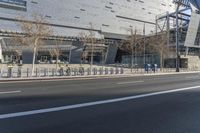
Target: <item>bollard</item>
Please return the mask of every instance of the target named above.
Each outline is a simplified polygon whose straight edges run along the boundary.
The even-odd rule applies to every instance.
[[[66,70],[66,76],[71,76],[71,69],[68,67]]]
[[[78,71],[76,67],[74,70],[75,77],[76,76],[78,75]]]
[[[13,64],[8,64],[8,73],[7,74],[8,78],[12,78],[12,74]]]
[[[27,68],[27,77],[29,77],[29,68]]]
[[[103,75],[103,68],[99,68],[99,74],[102,75]]]
[[[13,73],[12,68],[8,68],[8,77],[11,78],[12,78],[12,71]]]
[[[38,68],[36,68],[36,77],[38,77]]]
[[[74,76],[74,68],[71,68],[71,76]]]
[[[119,74],[119,71],[117,67],[115,69],[115,74]]]
[[[150,72],[151,68],[151,64],[145,64],[144,69],[145,67],[145,72],[148,73]]]
[[[54,74],[54,69],[52,67],[51,71],[51,75],[53,78]]]
[[[121,72],[122,75],[124,72],[124,70],[122,66],[120,70]]]
[[[75,75],[75,71],[73,67],[71,70],[72,74],[73,77]]]
[[[84,74],[84,69],[85,68],[81,67],[79,69],[79,73],[82,77]]]
[[[20,67],[18,67],[18,70],[17,77],[20,78],[22,77],[22,68]]]
[[[64,72],[63,68],[60,68],[60,76],[64,76]]]
[[[114,72],[113,68],[110,68],[110,74],[114,74]]]
[[[80,66],[78,69],[78,75],[82,75],[82,68]]]
[[[89,67],[87,70],[87,75],[91,75],[91,71]]]
[[[96,68],[93,68],[93,75],[96,75],[97,74],[96,70],[97,72]]]
[[[109,72],[108,73],[108,68],[105,68],[105,74],[106,76]]]
[[[97,68],[94,69],[95,75],[99,74],[98,73],[98,72]]]
[[[52,68],[52,75],[54,78],[55,74],[55,70],[56,69]]]
[[[49,78],[49,68],[47,68],[47,75]]]
[[[47,71],[45,67],[44,69],[44,77],[48,76],[47,75]]]
[[[41,77],[42,70],[40,69],[38,69],[38,76]]]

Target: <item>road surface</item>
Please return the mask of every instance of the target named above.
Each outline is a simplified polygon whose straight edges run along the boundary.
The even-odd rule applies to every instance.
[[[120,78],[89,79],[79,80],[43,81],[25,82],[18,82],[0,83],[0,133],[200,133],[200,74],[194,74],[167,75],[159,76],[147,76]]]

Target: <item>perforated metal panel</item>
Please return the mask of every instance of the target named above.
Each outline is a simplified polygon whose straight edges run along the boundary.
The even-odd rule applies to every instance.
[[[6,28],[5,30],[9,29],[10,30],[16,31],[16,26],[14,21],[7,23],[5,21],[9,21],[5,18],[16,19],[17,16],[20,15],[26,16],[31,21],[31,13],[38,13],[44,15],[49,23],[53,24],[53,30],[59,35],[66,35],[71,34],[74,36],[78,36],[83,29],[89,29],[90,27],[89,23],[92,22],[94,30],[102,31],[102,33],[109,33],[125,35],[130,35],[130,25],[134,28],[136,27],[138,32],[142,32],[144,23],[147,23],[146,30],[146,34],[150,33],[155,30],[155,19],[156,15],[168,12],[174,12],[175,8],[174,7],[173,0],[133,0],[129,1],[125,0],[58,0],[27,0],[27,12],[15,10],[2,8],[0,6],[0,23],[3,23]],[[3,21],[2,18],[6,19]]]
[[[190,47],[200,47],[198,46],[196,41],[198,41],[198,34],[197,34],[199,29],[200,19],[200,14],[195,13],[197,12],[192,12],[190,21],[187,34],[185,44],[185,46]]]

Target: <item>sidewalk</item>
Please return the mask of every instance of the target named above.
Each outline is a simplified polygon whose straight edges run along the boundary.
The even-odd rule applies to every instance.
[[[117,78],[134,77],[147,76],[151,76],[168,75],[185,74],[200,73],[200,71],[192,71],[190,72],[165,72],[151,73],[135,74],[137,73],[130,74],[132,73],[128,74],[124,74],[108,75],[92,75],[76,76],[62,76],[46,77],[36,77],[20,78],[0,78],[0,83],[7,82],[21,82],[28,81],[26,82],[39,81],[50,81],[67,80],[79,80],[90,79],[94,79],[111,78]]]

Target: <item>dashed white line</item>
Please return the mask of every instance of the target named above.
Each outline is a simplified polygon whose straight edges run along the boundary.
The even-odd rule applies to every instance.
[[[145,81],[132,81],[128,82],[121,82],[117,83],[118,85],[129,84],[130,84],[143,83]]]
[[[192,76],[188,77],[185,77],[185,79],[199,79],[200,77],[198,76]]]
[[[39,114],[54,112],[67,110],[81,108],[93,106],[105,104],[120,102],[125,101],[138,99],[148,97],[159,95],[167,94],[172,93],[183,91],[189,90],[196,89],[200,88],[200,86],[192,86],[194,87],[190,87],[177,89],[165,91],[151,93],[147,94],[143,94],[139,95],[126,97],[113,99],[107,100],[98,101],[94,102],[84,103],[72,105],[70,105],[58,107],[43,109],[36,110],[21,112],[5,114],[0,115],[0,120],[5,119],[18,117],[34,115]]]
[[[0,90],[0,95],[5,94],[11,94],[16,93],[20,93],[22,91],[7,91],[1,92]]]

